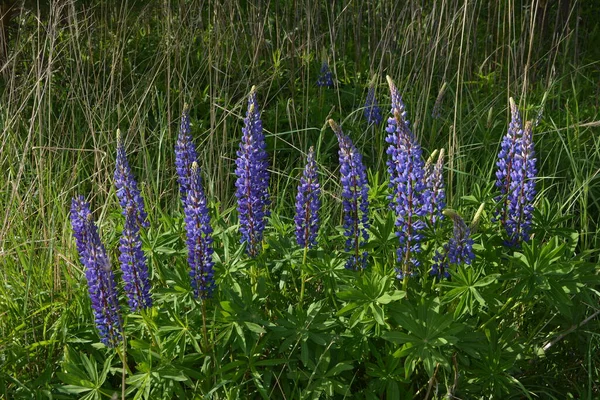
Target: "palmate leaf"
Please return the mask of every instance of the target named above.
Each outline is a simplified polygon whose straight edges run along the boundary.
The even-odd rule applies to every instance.
[[[388,331],[382,335],[384,339],[396,344],[403,345],[394,353],[394,357],[406,357],[405,364],[405,376],[408,378],[420,361],[429,376],[433,376],[435,368],[438,363],[446,369],[450,369],[449,354],[452,346],[458,342],[457,334],[464,329],[464,325],[454,321],[452,315],[440,312],[440,301],[438,297],[433,299],[425,299],[415,308],[407,301],[394,305],[391,309],[393,319],[398,322],[398,330]]]
[[[515,252],[511,259],[514,267],[512,272],[506,275],[505,279],[515,281],[515,285],[512,291],[512,296],[527,301],[531,301],[544,292],[542,299],[551,306],[556,307],[560,313],[568,317],[572,317],[572,296],[586,289],[589,283],[598,282],[598,277],[595,272],[594,268],[574,257],[569,243],[555,236],[547,242],[542,244],[535,240],[523,244],[522,252]]]
[[[66,384],[58,389],[62,392],[72,394],[76,394],[83,399],[99,399],[106,396],[110,396],[113,391],[105,385],[106,378],[111,367],[113,356],[107,357],[103,362],[101,371],[98,370],[98,364],[95,358],[82,354],[78,354],[75,350],[70,347],[65,347],[65,357],[62,364],[63,371],[57,373],[58,378]]]
[[[374,272],[370,274],[364,274],[361,279],[356,281],[354,287],[350,286],[344,286],[341,291],[336,294],[339,299],[346,302],[337,314],[339,316],[343,316],[351,312],[350,323],[350,327],[353,327],[360,323],[366,324],[370,324],[374,322],[381,326],[385,325],[385,311],[383,306],[400,300],[406,296],[406,292],[393,289],[392,286],[393,280],[389,277]]]
[[[451,289],[442,298],[443,303],[449,303],[458,300],[454,313],[456,319],[467,313],[471,315],[475,314],[477,310],[477,303],[481,307],[486,307],[488,302],[486,295],[482,289],[496,282],[500,274],[483,275],[483,267],[468,266],[460,265],[454,270],[449,270],[452,278],[451,281],[440,283],[440,285]]]

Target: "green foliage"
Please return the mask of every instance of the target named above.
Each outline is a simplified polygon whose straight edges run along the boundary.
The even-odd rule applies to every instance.
[[[598,6],[593,2],[487,2],[463,8],[463,2],[321,2],[315,10],[300,2],[183,1],[88,2],[27,2],[3,15],[0,56],[0,202],[5,211],[0,222],[0,399],[108,399],[115,394],[130,399],[356,398],[360,399],[467,398],[598,398],[600,394],[599,276],[600,162],[598,91],[599,28],[592,16]],[[361,119],[365,85],[374,74],[394,76],[402,93],[414,131],[427,154],[443,146],[449,155],[445,171],[449,206],[469,218],[484,203],[481,219],[473,226],[476,258],[472,265],[454,268],[448,281],[437,282],[428,276],[432,255],[450,238],[451,223],[428,229],[420,273],[403,285],[395,279],[397,241],[393,214],[389,211],[384,128],[366,127]],[[133,171],[141,183],[152,225],[142,237],[151,277],[155,307],[142,315],[123,313],[126,343],[117,351],[99,345],[82,270],[68,226],[68,203],[74,192],[88,194],[114,266],[122,224],[113,187],[115,129],[122,128]],[[506,100],[515,96],[529,121],[544,113],[534,131],[540,173],[532,241],[519,249],[507,250],[493,217],[495,156],[507,125]],[[198,148],[214,228],[216,296],[203,304],[193,298],[186,263],[185,235],[173,164],[173,150],[180,113],[184,102],[191,103],[192,132]],[[232,174],[247,90],[257,84],[271,162],[273,211],[266,233],[263,255],[248,261],[239,243]],[[345,270],[340,211],[336,139],[324,123],[329,116],[342,121],[369,166],[371,217],[368,269],[355,273]],[[324,190],[319,247],[306,253],[293,240],[293,202],[303,155],[314,144]],[[338,81],[334,90],[319,89],[315,86],[323,48]],[[431,118],[432,107],[444,82],[440,118]],[[380,84],[376,93],[385,113],[390,100]]]

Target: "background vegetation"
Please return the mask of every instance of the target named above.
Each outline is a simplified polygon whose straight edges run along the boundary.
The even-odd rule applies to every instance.
[[[230,360],[214,373],[197,345],[199,315],[185,285],[185,251],[173,151],[183,104],[191,104],[192,128],[219,243],[220,273],[233,274],[246,267],[237,247],[233,163],[250,86],[257,85],[272,166],[271,193],[275,218],[270,222],[269,268],[291,270],[289,248],[295,189],[308,147],[315,144],[325,190],[322,238],[336,237],[341,214],[337,173],[337,141],[325,124],[328,116],[340,121],[364,155],[370,174],[372,205],[386,226],[384,130],[365,125],[361,114],[367,83],[375,73],[380,77],[377,95],[385,112],[390,104],[383,77],[390,74],[402,93],[414,131],[427,154],[443,146],[447,152],[446,176],[448,205],[471,217],[481,202],[491,199],[497,151],[509,120],[508,97],[514,97],[527,119],[541,119],[534,131],[539,170],[538,237],[573,238],[561,259],[572,270],[548,271],[549,276],[567,274],[588,291],[576,298],[580,291],[548,292],[537,276],[532,282],[531,297],[508,301],[520,286],[492,284],[484,299],[502,298],[494,306],[472,305],[468,312],[490,314],[475,324],[497,348],[490,348],[487,362],[480,357],[473,376],[459,372],[456,353],[444,352],[436,378],[460,397],[544,396],[594,398],[600,395],[599,331],[597,286],[593,278],[599,245],[600,173],[600,52],[599,7],[594,2],[562,1],[295,1],[84,1],[58,0],[45,3],[6,1],[1,3],[0,46],[0,223],[0,398],[67,396],[65,375],[96,375],[95,390],[70,393],[109,397],[120,382],[120,360],[97,346],[82,268],[78,261],[68,218],[71,196],[83,192],[92,203],[107,247],[114,253],[121,225],[113,179],[117,127],[124,132],[129,160],[142,189],[152,226],[144,240],[159,304],[165,309],[182,311],[147,318],[145,327],[138,318],[130,322],[138,341],[130,343],[139,372],[157,350],[146,335],[159,332],[168,362],[162,359],[146,390],[141,378],[128,382],[150,398],[187,396],[242,397],[295,397],[388,395],[433,396],[433,369],[417,359],[411,379],[406,379],[404,358],[395,358],[376,331],[378,324],[370,310],[360,317],[364,327],[352,333],[358,354],[383,352],[352,367],[350,359],[331,357],[335,335],[348,335],[342,318],[330,332],[331,314],[371,286],[394,296],[393,281],[355,283],[322,254],[315,268],[338,283],[326,285],[322,296],[345,292],[341,297],[319,303],[320,286],[312,287],[314,304],[301,318],[287,309],[286,296],[264,303],[277,284],[284,295],[290,281],[274,278],[255,290],[241,283],[239,292],[227,294],[212,320],[220,322],[221,341],[236,349],[220,355]],[[324,53],[337,80],[331,91],[315,86]],[[288,353],[283,346],[274,357],[260,344],[267,331],[293,347]],[[416,302],[412,311],[395,321],[401,325],[412,316],[441,312],[434,302]],[[306,336],[291,336],[307,318],[321,318],[320,332],[306,332]],[[291,325],[271,330],[271,322],[254,312],[268,308]],[[380,254],[390,254],[396,239],[383,236]],[[432,109],[444,84],[440,118],[432,118]],[[275,385],[283,375],[297,384],[285,387]],[[480,380],[485,374],[495,377],[492,385]],[[485,329],[497,323],[502,329]]]

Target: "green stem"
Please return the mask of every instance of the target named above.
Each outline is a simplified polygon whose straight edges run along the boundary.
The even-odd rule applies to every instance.
[[[308,247],[309,246],[305,245],[301,270],[301,286],[300,293],[299,308],[301,308],[303,303],[304,294],[305,288],[305,280],[306,282],[305,270],[307,255]]]
[[[204,351],[208,353],[208,340],[206,324],[206,312],[205,299],[202,299],[201,302],[202,321],[203,325],[202,324],[203,335],[203,339]]]

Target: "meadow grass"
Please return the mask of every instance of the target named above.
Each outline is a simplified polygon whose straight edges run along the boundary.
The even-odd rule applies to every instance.
[[[331,251],[340,240],[341,207],[336,138],[327,125],[329,117],[339,121],[365,157],[377,223],[386,224],[386,157],[383,127],[367,127],[362,117],[367,84],[375,74],[379,77],[376,94],[386,117],[390,102],[384,77],[392,76],[404,98],[412,128],[427,156],[435,149],[446,148],[447,206],[464,210],[468,220],[482,201],[491,202],[498,147],[509,122],[508,98],[514,97],[527,120],[541,118],[534,131],[539,173],[537,186],[546,226],[574,230],[580,234],[574,253],[590,262],[598,261],[600,212],[599,49],[594,45],[600,34],[597,22],[584,16],[599,10],[593,3],[561,1],[554,5],[541,1],[328,2],[315,4],[306,1],[246,2],[232,1],[76,2],[71,0],[34,7],[27,2],[17,4],[5,21],[9,50],[0,69],[0,203],[5,211],[0,218],[0,398],[49,398],[63,383],[58,375],[66,358],[87,364],[73,348],[79,342],[96,341],[84,276],[74,244],[69,218],[71,196],[85,194],[113,260],[122,225],[112,177],[115,164],[116,129],[122,130],[130,163],[141,187],[152,228],[144,234],[145,249],[162,307],[186,308],[166,296],[185,287],[182,261],[185,257],[184,234],[173,153],[183,103],[191,104],[192,131],[221,249],[220,272],[228,277],[244,266],[235,231],[235,160],[249,90],[257,85],[271,166],[272,217],[267,247],[285,252],[290,243],[295,191],[309,146],[315,146],[323,192],[321,238],[335,238],[322,247]],[[547,357],[519,375],[527,393],[591,399],[599,395],[598,320],[593,319],[546,353]],[[591,297],[570,321],[554,324],[550,309],[528,309],[526,301],[502,308],[517,330],[530,317],[541,325],[528,327],[528,343],[558,333],[597,312],[599,299]],[[295,384],[270,389],[273,397],[311,395],[327,390],[302,393],[319,379],[320,357],[307,378],[284,361],[271,360],[276,382],[287,371]],[[217,398],[259,396],[249,388],[253,372],[245,374],[241,392],[224,382],[203,382],[188,391]],[[322,277],[311,291],[333,298],[336,291],[352,293],[352,287],[341,287],[326,256],[313,267]],[[332,90],[315,86],[324,53],[336,80]],[[422,370],[412,389],[422,398],[432,397],[433,380]],[[392,248],[383,250],[382,275],[391,272]],[[289,355],[304,351],[305,341],[291,341]],[[258,280],[255,290],[265,308],[266,288]],[[289,276],[278,283],[284,294],[292,290]],[[280,261],[261,259],[277,275]],[[156,323],[151,316],[138,317],[140,325]],[[248,323],[245,327],[260,335],[262,327]],[[431,116],[436,101],[441,110],[439,119]],[[215,361],[197,361],[204,372]],[[185,338],[188,320],[177,321]],[[365,371],[358,371],[355,380],[364,382]],[[371,284],[366,276],[358,284],[366,288]],[[448,372],[447,385],[457,384]],[[382,237],[381,248],[391,245]]]

